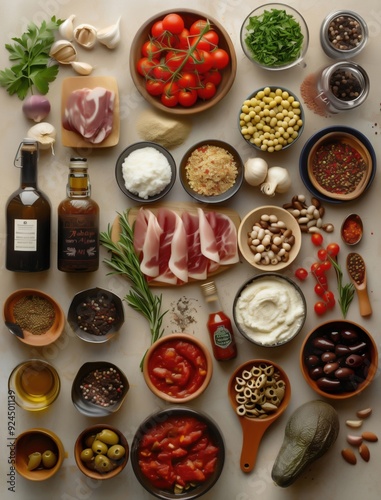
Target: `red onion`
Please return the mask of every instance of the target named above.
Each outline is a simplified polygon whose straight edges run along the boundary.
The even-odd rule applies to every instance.
[[[51,108],[50,103],[48,99],[40,95],[32,95],[25,100],[22,107],[23,112],[27,118],[31,119],[38,123],[46,117],[49,113]]]

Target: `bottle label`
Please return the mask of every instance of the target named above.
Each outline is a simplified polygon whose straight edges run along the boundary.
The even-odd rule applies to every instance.
[[[218,326],[215,331],[214,334],[214,341],[215,345],[223,349],[224,349],[230,346],[232,342],[232,338],[231,334],[227,328],[223,326]]]
[[[14,219],[14,251],[37,251],[37,219]]]
[[[86,261],[97,260],[99,251],[99,241],[98,218],[88,214],[86,215],[67,215],[59,220],[58,256],[59,260]]]

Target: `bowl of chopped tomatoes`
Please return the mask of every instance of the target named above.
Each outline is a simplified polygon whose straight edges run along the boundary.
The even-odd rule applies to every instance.
[[[143,97],[153,106],[163,111],[180,115],[188,115],[204,111],[214,106],[224,98],[233,84],[236,74],[237,64],[234,46],[228,34],[220,23],[208,15],[189,9],[164,11],[148,19],[138,30],[131,45],[130,56],[130,71],[134,84]]]
[[[131,450],[131,462],[135,475],[142,486],[151,494],[163,500],[177,499],[190,500],[200,497],[210,490],[218,480],[223,470],[225,458],[225,448],[223,436],[218,426],[211,417],[194,409],[182,407],[172,407],[157,412],[146,418],[139,427],[133,439]]]

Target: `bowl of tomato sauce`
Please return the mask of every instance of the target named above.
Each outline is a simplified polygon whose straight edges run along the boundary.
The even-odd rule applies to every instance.
[[[139,427],[133,439],[131,447],[131,462],[135,475],[142,486],[151,494],[163,500],[175,499],[190,500],[200,497],[212,488],[219,478],[223,469],[225,458],[225,449],[223,436],[218,426],[211,417],[201,412],[183,406],[179,407],[174,406],[155,413],[146,418]]]
[[[144,380],[151,391],[157,396],[170,403],[186,403],[200,396],[206,389],[212,377],[213,367],[212,359],[207,347],[202,342],[192,335],[184,333],[175,333],[159,338],[149,349],[144,359],[143,368]]]

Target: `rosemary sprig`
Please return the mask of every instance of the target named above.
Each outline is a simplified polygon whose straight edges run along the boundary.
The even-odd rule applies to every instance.
[[[108,274],[119,274],[127,277],[131,284],[131,288],[124,299],[128,304],[132,308],[143,315],[148,321],[151,334],[151,345],[162,336],[164,332],[162,325],[163,318],[167,311],[161,313],[162,295],[153,294],[140,268],[140,262],[134,250],[133,241],[133,229],[128,221],[128,209],[125,213],[119,214],[120,234],[120,239],[117,243],[112,240],[111,233],[112,229],[109,224],[107,231],[100,234],[100,243],[111,253],[111,257],[103,260],[113,270]],[[140,368],[142,369],[145,354],[140,362]]]
[[[341,310],[344,319],[346,317],[349,307],[353,299],[355,292],[354,286],[352,282],[347,283],[343,285],[343,275],[341,267],[338,263],[337,259],[329,256],[331,262],[334,267],[336,273],[337,279],[337,284],[339,296],[339,300],[338,300]]]

